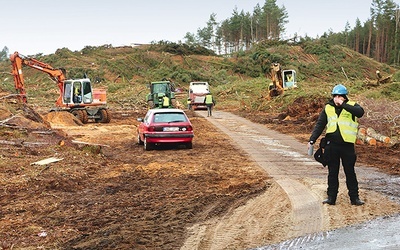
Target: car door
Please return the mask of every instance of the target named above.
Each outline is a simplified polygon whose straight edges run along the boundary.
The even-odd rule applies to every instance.
[[[148,130],[148,129],[150,122],[152,114],[152,112],[148,111],[150,112],[147,112],[145,117],[144,118],[142,122],[141,121],[138,127],[138,132],[141,140],[143,141],[144,139],[144,135]]]

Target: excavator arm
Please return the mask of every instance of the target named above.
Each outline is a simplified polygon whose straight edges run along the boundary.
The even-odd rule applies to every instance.
[[[62,98],[64,89],[63,88],[63,84],[66,79],[66,73],[64,69],[56,69],[48,64],[39,61],[35,59],[26,57],[16,52],[10,56],[10,58],[12,65],[12,73],[14,78],[15,88],[19,94],[23,102],[27,102],[25,86],[22,70],[22,67],[25,65],[40,71],[47,73],[57,84],[60,91],[60,95],[56,102],[57,107],[62,105]]]
[[[51,109],[54,110],[65,110],[71,113],[79,119],[83,123],[87,123],[89,118],[97,122],[105,123],[109,123],[111,119],[111,115],[106,106],[106,93],[104,89],[93,89],[90,80],[86,77],[82,79],[66,79],[66,71],[63,69],[58,69],[54,68],[48,64],[44,63],[32,58],[26,57],[16,52],[10,56],[12,67],[12,72],[16,90],[20,100],[25,103],[27,102],[24,79],[22,71],[22,66],[27,66],[48,74],[56,83],[59,89],[59,96],[56,102],[57,109]]]
[[[283,94],[284,89],[283,88],[283,83],[281,67],[279,63],[274,63],[271,65],[270,72],[270,76],[272,81],[272,85],[270,87],[269,93],[269,97],[272,97],[277,96]]]

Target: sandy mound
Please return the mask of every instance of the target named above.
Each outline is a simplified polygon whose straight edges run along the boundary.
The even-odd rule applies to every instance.
[[[52,127],[55,126],[77,126],[75,125],[81,126],[84,124],[72,114],[67,111],[53,111],[55,112],[51,112],[44,116],[44,119],[48,122],[49,122]]]

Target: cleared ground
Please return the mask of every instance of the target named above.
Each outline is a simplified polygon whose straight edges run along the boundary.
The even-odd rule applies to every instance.
[[[229,244],[229,249],[242,249],[276,243],[295,236],[292,231],[294,225],[292,204],[287,194],[239,145],[204,118],[189,112],[196,133],[192,151],[181,148],[167,147],[147,152],[136,143],[136,118],[144,115],[145,110],[112,110],[113,118],[110,124],[91,123],[82,126],[66,113],[55,113],[39,115],[29,108],[10,103],[1,105],[2,114],[10,113],[1,117],[0,138],[0,183],[1,187],[0,206],[0,242],[4,249],[133,249],[173,249],[197,246],[201,249],[223,249]],[[350,207],[344,195],[337,206],[324,208],[321,229],[327,230],[399,212],[398,204],[389,200],[383,193],[363,188],[360,193],[367,201],[367,205],[362,207]],[[373,148],[359,144],[360,165],[375,157],[382,159],[376,167],[387,166],[391,160],[398,162],[398,149],[379,146]],[[324,198],[325,179],[303,178],[303,184],[319,195],[315,199]],[[45,165],[37,165],[32,163],[55,156],[59,161]],[[296,135],[296,126],[288,124],[279,127]],[[297,140],[305,142],[306,135],[299,131]],[[206,231],[214,225],[218,225],[214,231]],[[232,240],[232,235],[241,236]],[[371,161],[369,165],[374,165],[377,161]],[[381,171],[394,169],[387,167]],[[232,230],[224,230],[230,225]]]

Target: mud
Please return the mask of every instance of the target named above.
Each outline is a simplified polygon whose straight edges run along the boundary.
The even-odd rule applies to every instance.
[[[251,162],[248,162],[245,154],[237,151],[236,147],[222,134],[202,118],[196,117],[191,118],[196,130],[193,150],[171,147],[162,148],[148,152],[144,151],[142,146],[136,144],[136,118],[144,115],[145,110],[113,110],[113,121],[109,124],[92,123],[81,126],[70,121],[74,118],[62,112],[48,120],[52,129],[36,129],[37,122],[31,120],[31,124],[8,124],[0,129],[0,140],[8,143],[0,143],[0,183],[2,187],[0,199],[0,241],[4,249],[31,249],[35,248],[58,249],[143,249],[151,248],[164,249],[176,249],[180,247],[187,236],[187,227],[196,222],[218,217],[268,189],[271,184],[268,176]],[[63,160],[43,166],[33,165],[31,163],[51,157],[63,158]],[[13,106],[13,114],[18,115],[21,111],[21,107]],[[48,113],[42,116],[48,119]]]
[[[112,110],[113,120],[108,124],[89,123],[82,126],[66,113],[41,113],[39,117],[31,116],[26,107],[13,103],[5,103],[0,107],[8,113],[1,118],[0,135],[0,221],[0,245],[4,249],[171,249],[183,248],[190,249],[193,244],[200,244],[200,249],[222,249],[224,244],[228,242],[231,249],[252,248],[276,244],[309,233],[309,231],[292,231],[296,226],[293,217],[293,202],[290,195],[272,175],[268,173],[242,147],[206,119],[192,112],[188,112],[195,129],[194,149],[190,150],[170,146],[147,152],[136,143],[136,118],[144,115],[145,110]],[[398,148],[372,147],[359,145],[360,158],[357,171],[362,175],[363,170],[371,167],[383,175],[371,173],[371,178],[360,178],[361,193],[367,202],[366,206],[359,208],[349,206],[345,189],[341,189],[341,196],[337,206],[317,208],[322,211],[321,224],[316,228],[324,232],[398,213],[398,183],[396,175],[385,175],[399,173],[394,164],[389,164],[399,159]],[[308,189],[317,203],[323,198],[325,188],[324,167],[314,166],[321,174],[295,180],[299,185]],[[295,136],[299,145],[306,142],[305,128],[288,119],[275,130]],[[45,165],[35,165],[31,163],[54,156],[63,160]],[[281,161],[283,155],[277,155],[275,162],[266,165],[273,167]],[[368,160],[385,153],[380,162]],[[305,149],[299,149],[297,154],[305,154]],[[219,231],[210,230],[214,224]],[[271,126],[264,123],[265,131]]]

